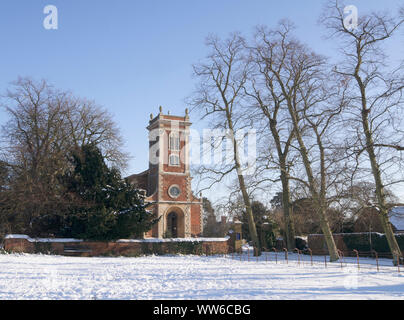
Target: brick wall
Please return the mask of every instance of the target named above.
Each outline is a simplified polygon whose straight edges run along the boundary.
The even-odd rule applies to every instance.
[[[191,234],[195,236],[200,236],[201,234],[201,209],[199,204],[192,204],[191,207]]]
[[[223,254],[228,253],[231,247],[229,244],[230,240],[220,239],[190,239],[182,241],[177,239],[171,241],[167,239],[160,240],[122,240],[114,242],[74,241],[63,241],[63,239],[52,239],[48,240],[40,239],[6,237],[4,241],[4,249],[9,252],[39,253],[72,256],[135,256],[151,254],[209,254]]]
[[[311,252],[315,255],[323,255],[328,254],[328,249],[325,240],[324,235],[320,234],[311,234],[309,235],[308,236],[308,247],[313,251]],[[342,250],[340,251],[346,252],[348,251],[343,240],[343,239],[342,235],[338,234],[334,234],[333,236],[337,249]]]

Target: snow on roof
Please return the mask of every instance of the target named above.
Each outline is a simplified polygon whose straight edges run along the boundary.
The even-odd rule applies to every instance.
[[[401,231],[404,230],[404,206],[400,206],[398,207],[394,207],[390,210],[389,214],[390,222],[394,225],[396,229]]]

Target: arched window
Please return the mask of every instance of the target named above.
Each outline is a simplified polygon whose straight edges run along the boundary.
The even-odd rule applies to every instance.
[[[175,154],[171,154],[169,157],[169,165],[172,166],[178,166],[180,165],[179,156],[180,155]]]
[[[169,137],[169,149],[175,151],[179,151],[180,149],[180,138],[178,133],[171,133]]]

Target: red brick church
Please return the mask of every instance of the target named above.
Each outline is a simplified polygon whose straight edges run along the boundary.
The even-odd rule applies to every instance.
[[[151,113],[148,128],[149,134],[149,167],[147,171],[127,177],[130,182],[144,191],[146,196],[145,201],[153,204],[148,208],[161,217],[159,221],[150,231],[145,234],[145,238],[162,238],[166,237],[175,238],[181,238],[196,237],[202,234],[202,200],[194,196],[191,189],[191,180],[189,164],[189,129],[191,125],[187,109],[184,116],[164,115],[160,106],[160,112],[155,118]]]

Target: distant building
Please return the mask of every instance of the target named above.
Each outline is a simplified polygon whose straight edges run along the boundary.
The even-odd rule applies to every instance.
[[[393,229],[395,233],[399,233],[404,234],[404,206],[397,206],[395,207],[394,207],[390,210],[389,215],[390,221],[393,226]]]
[[[185,116],[164,115],[160,106],[160,112],[155,118],[151,114],[148,127],[149,133],[149,169],[143,172],[129,176],[127,180],[145,193],[145,201],[153,203],[150,210],[156,213],[161,219],[150,231],[145,234],[145,238],[161,238],[165,237],[176,238],[187,238],[200,236],[203,230],[202,215],[202,199],[198,198],[192,193],[189,160],[189,131],[190,123],[187,109]]]
[[[221,216],[221,217],[220,221],[217,221],[216,217],[214,214],[210,214],[207,218],[206,224],[204,227],[204,236],[207,237],[223,237],[227,234],[229,229],[232,224],[233,223],[229,222],[226,216]]]

